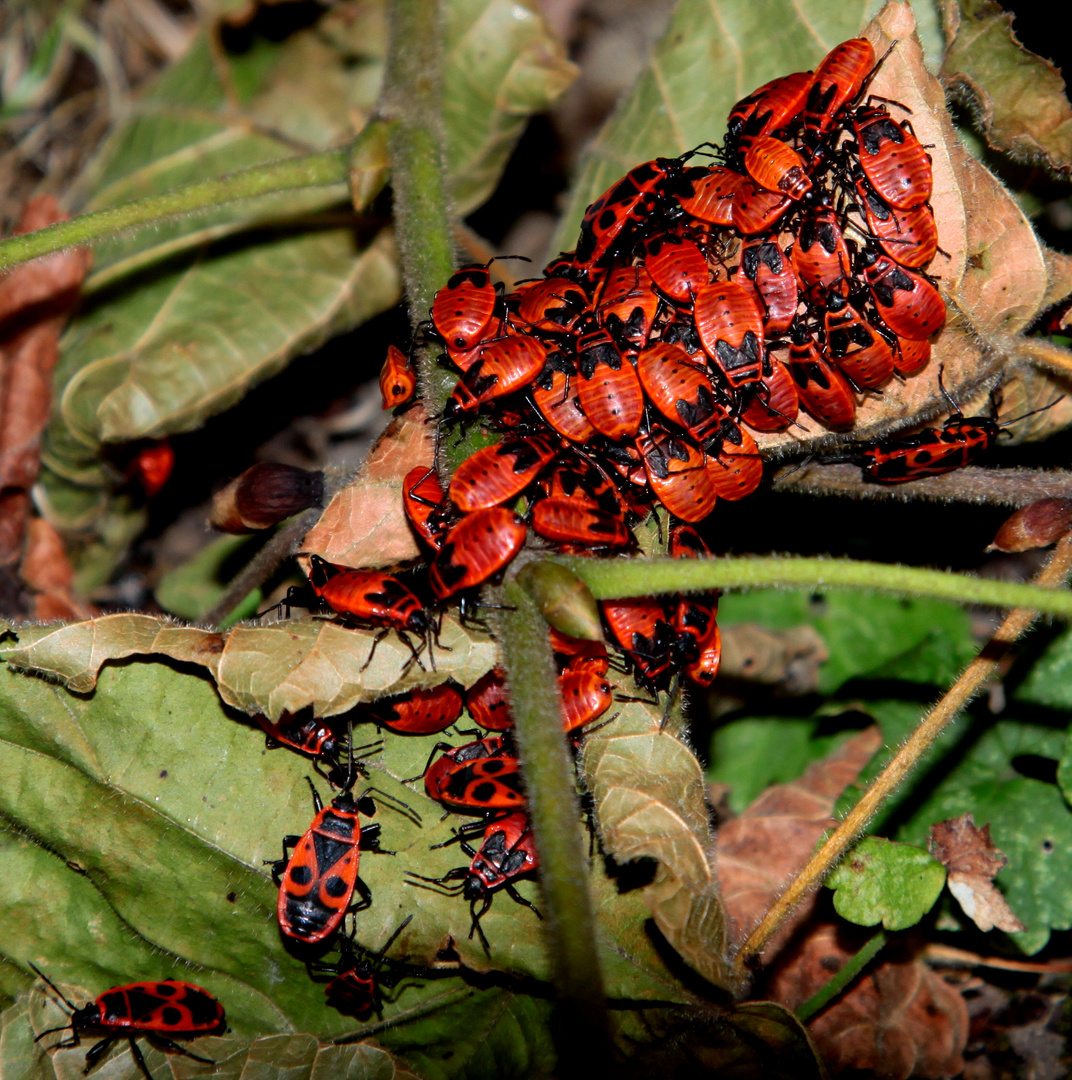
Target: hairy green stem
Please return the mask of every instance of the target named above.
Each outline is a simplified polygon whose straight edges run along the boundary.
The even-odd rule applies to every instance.
[[[146,225],[226,203],[286,190],[346,183],[354,166],[354,151],[362,141],[373,141],[377,133],[367,128],[353,148],[347,147],[267,163],[219,177],[190,184],[170,191],[79,216],[33,232],[10,237],[0,242],[0,272],[22,262],[71,246],[87,244],[130,228]]]
[[[542,903],[557,998],[556,1038],[558,1058],[557,1077],[605,1076],[612,1065],[612,1048],[598,952],[595,920],[588,890],[588,871],[581,829],[573,760],[561,720],[561,706],[545,624],[528,593],[514,582],[505,587],[506,602],[512,607],[502,617],[502,644],[519,752],[522,760],[534,841],[539,854]]]
[[[442,101],[441,15],[438,0],[394,0],[389,6],[389,42],[384,84],[377,112],[390,122],[388,144],[394,195],[395,225],[402,273],[414,334],[428,315],[435,292],[444,284],[454,267],[445,147],[441,113]],[[434,361],[439,350],[422,347],[417,351],[424,396],[430,415],[441,411],[456,378]]]
[[[1046,614],[1072,619],[1072,591],[1039,588],[1033,585],[999,581],[929,569],[850,560],[785,557],[675,559],[613,561],[581,558],[561,559],[586,585],[597,600],[683,591],[799,586],[821,589],[854,588],[949,599],[953,601],[1011,607],[1021,606]]]
[[[795,1010],[795,1014],[802,1023],[806,1022],[846,989],[849,984],[856,979],[888,941],[888,936],[885,930],[880,928],[819,991]]]

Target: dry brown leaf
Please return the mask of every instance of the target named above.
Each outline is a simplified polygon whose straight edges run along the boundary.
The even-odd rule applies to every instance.
[[[943,61],[942,76],[952,93],[969,103],[990,144],[1021,160],[1043,161],[1055,170],[1066,172],[1072,169],[1072,112],[1060,70],[1046,59],[1025,49],[1012,32],[1013,16],[992,0],[960,0],[959,4],[948,6],[953,37]]]
[[[1008,933],[1022,932],[1026,928],[1012,911],[1004,897],[993,884],[992,880],[1008,861],[1006,856],[992,844],[988,824],[980,829],[975,824],[972,814],[964,814],[959,817],[931,825],[928,847],[933,856],[947,867],[947,884],[965,912],[981,930],[988,931],[996,927]]]
[[[38,477],[40,459],[40,438],[51,409],[51,377],[58,358],[58,338],[91,262],[87,249],[77,248],[19,265],[0,280],[0,487],[5,493],[0,506],[0,565],[8,566],[20,557],[30,500],[18,494],[28,492]],[[51,195],[32,198],[25,207],[16,232],[25,233],[65,219]]]
[[[1072,422],[1072,380],[1041,369],[1020,366],[1002,385],[997,416],[999,423],[1010,425],[1003,429],[1002,442],[1010,445],[1043,440],[1067,428]]]
[[[830,656],[825,643],[813,626],[806,625],[780,630],[771,630],[758,624],[741,623],[722,628],[722,650],[720,672],[722,678],[737,679],[764,684],[794,695],[816,692],[819,687],[819,667]]]
[[[88,693],[95,688],[102,665],[133,656],[165,655],[207,667],[214,675],[225,638],[217,633],[178,624],[167,618],[133,613],[121,613],[101,617],[88,621],[53,627],[19,627],[17,648],[5,648],[5,662],[14,669],[34,672],[61,683],[76,693]]]
[[[653,708],[637,703],[625,706],[616,722],[586,737],[579,760],[587,789],[592,797],[604,850],[620,863],[649,857],[659,863],[653,881],[643,888],[643,898],[659,930],[686,963],[715,985],[728,986],[726,963],[726,927],[712,855],[712,842],[704,792],[702,768],[689,748],[661,728],[661,718]]]
[[[36,593],[33,599],[33,617],[40,622],[58,621],[78,621],[92,618],[98,613],[92,605],[72,594],[73,570],[67,556],[62,539],[53,526],[41,518],[31,518],[28,523],[26,545],[20,568],[20,575],[27,588]]]
[[[26,523],[31,507],[30,496],[25,490],[15,489],[0,493],[0,567],[6,567],[10,577],[10,569],[21,553]]]
[[[822,833],[835,824],[832,815],[834,803],[883,743],[876,726],[859,733],[823,760],[811,764],[799,781],[770,787],[738,817],[721,826],[717,838],[718,871],[730,924],[731,940],[740,945],[796,872],[806,863]],[[770,956],[811,913],[814,904],[814,891],[782,926],[766,950]]]
[[[1001,445],[1010,445],[1043,440],[1072,425],[1072,382],[1049,371],[1024,365],[1006,370],[999,387],[985,387],[967,396],[956,398],[957,411],[966,416],[993,416],[1001,426]],[[929,421],[932,425],[941,423],[955,412],[946,401],[940,412]]]
[[[1046,262],[1048,279],[1048,290],[1043,302],[1043,309],[1048,308],[1067,298],[1072,292],[1072,256],[1058,252],[1044,246],[1043,250]]]
[[[20,627],[17,647],[5,649],[5,662],[15,669],[40,673],[84,694],[95,687],[102,665],[133,656],[162,655],[207,668],[223,701],[249,714],[261,713],[274,720],[312,705],[317,716],[328,717],[347,711],[358,704],[418,686],[436,685],[449,676],[469,686],[498,662],[497,644],[486,634],[465,628],[455,619],[445,617],[436,648],[438,670],[409,663],[412,653],[393,633],[380,640],[370,661],[368,657],[377,638],[376,631],[351,628],[320,618],[291,619],[260,626],[240,625],[223,634],[182,625],[163,617],[123,613],[58,627]]]
[[[909,1077],[939,1078],[956,1076],[964,1066],[962,1055],[968,1035],[968,1013],[963,997],[912,955],[899,954],[889,945],[877,964],[810,1021],[808,1031],[832,1073],[851,1067],[883,1080],[905,1080]],[[868,935],[843,924],[821,924],[790,950],[768,987],[771,998],[794,1010],[817,993],[863,944]]]
[[[356,477],[336,494],[302,544],[302,551],[317,554],[329,562],[355,568],[394,566],[419,558],[421,554],[402,509],[402,481],[408,472],[418,466],[430,466],[433,459],[434,430],[419,402],[392,422],[376,443]]]
[[[58,339],[66,316],[62,314],[29,326],[15,336],[0,343],[3,367],[0,379],[0,487],[28,490],[37,479],[40,457],[39,440],[51,407],[51,374],[58,360]]]
[[[91,254],[87,248],[71,248],[21,264],[0,278],[0,335],[7,336],[12,330],[3,324],[16,315],[21,319],[28,309],[41,304],[51,309],[52,301],[66,293],[77,294],[91,261]],[[66,219],[68,215],[61,212],[54,196],[46,194],[34,197],[27,202],[15,231],[19,235],[37,230]],[[69,307],[74,295],[63,299],[65,306]]]

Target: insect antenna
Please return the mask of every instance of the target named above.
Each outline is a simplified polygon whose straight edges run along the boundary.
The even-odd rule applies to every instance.
[[[67,1008],[72,1016],[79,1011],[77,1007],[69,1000],[49,977],[34,964],[30,961],[29,966],[52,990],[60,999]],[[60,1026],[45,1030],[36,1035],[33,1041],[36,1042],[50,1034],[65,1030],[73,1025],[68,1023]]]

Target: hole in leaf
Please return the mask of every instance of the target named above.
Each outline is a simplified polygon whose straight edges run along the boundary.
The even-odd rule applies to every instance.
[[[1023,754],[1014,756],[1011,761],[1012,767],[1021,775],[1027,778],[1041,781],[1046,783],[1055,784],[1057,780],[1057,774],[1058,762],[1051,758],[1033,754]]]
[[[658,867],[658,860],[646,857],[631,860],[625,863],[619,863],[608,855],[606,859],[607,874],[617,885],[619,894],[624,894],[639,888],[643,888],[653,881]]]

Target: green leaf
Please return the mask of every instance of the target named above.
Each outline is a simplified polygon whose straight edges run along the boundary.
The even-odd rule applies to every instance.
[[[830,658],[820,671],[820,686],[823,692],[832,693],[851,679],[897,676],[906,679],[920,672],[939,684],[954,679],[975,653],[967,613],[957,605],[943,601],[924,599],[899,599],[885,596],[833,593],[825,598],[825,612],[812,622],[830,651]],[[905,664],[904,674],[897,675],[902,660]]]
[[[577,73],[559,40],[547,30],[536,4],[511,0],[452,0],[445,8],[443,119],[448,137],[448,163],[453,182],[453,196],[460,212],[464,214],[481,205],[491,194],[528,116],[546,110],[563,94]]]
[[[860,925],[869,926],[881,923],[889,931],[905,929],[919,922],[935,903],[945,883],[945,867],[924,850],[874,837],[866,837],[852,849],[826,879],[825,884],[834,891],[834,907],[841,916]]]
[[[25,972],[31,959],[55,978],[102,989],[138,978],[188,977],[224,1002],[231,1028],[241,1037],[293,1028],[341,1033],[346,1026],[322,1005],[322,988],[309,984],[302,963],[285,952],[273,923],[275,891],[261,860],[277,856],[280,836],[304,829],[309,816],[308,793],[299,786],[303,764],[279,754],[265,756],[259,732],[226,716],[209,684],[161,665],[135,664],[106,671],[93,697],[81,700],[50,684],[5,672],[0,677],[0,806],[5,819],[20,832],[2,834],[5,867],[16,875],[0,897],[0,926],[4,927],[2,955]],[[253,798],[258,812],[247,812]]]
[[[373,635],[320,620],[290,620],[263,627],[239,627],[224,636],[146,616],[121,614],[69,627],[25,627],[4,659],[77,687],[82,698],[37,679],[5,675],[13,699],[8,740],[24,750],[10,772],[30,788],[9,783],[0,810],[53,852],[87,865],[94,885],[140,938],[196,963],[234,974],[250,962],[261,973],[268,950],[279,946],[273,923],[274,892],[262,869],[264,859],[277,857],[281,836],[303,833],[309,819],[306,759],[284,751],[265,756],[260,728],[232,719],[206,681],[159,664],[130,663],[136,656],[159,652],[209,669],[225,702],[273,717],[311,705],[324,717],[407,686],[441,682],[451,674],[467,685],[494,664],[493,642],[445,623],[435,673],[414,668],[399,678],[409,651],[387,637],[369,666],[361,670]],[[386,845],[397,857],[363,857],[360,872],[377,901],[358,923],[359,943],[377,949],[416,905],[421,913],[398,944],[414,962],[431,964],[448,942],[466,967],[547,978],[547,959],[537,918],[501,893],[480,922],[492,948],[486,954],[473,930],[470,908],[440,886],[411,877],[438,878],[468,861],[457,846],[456,822],[427,798],[420,780],[441,736],[409,737],[387,733],[379,751],[362,759],[373,771],[373,785],[409,806],[424,820],[420,830],[387,804],[381,813]],[[591,885],[599,914],[601,955],[610,997],[674,1001],[687,996],[656,951],[645,928],[649,910],[641,890],[620,894],[595,863]],[[684,915],[689,893],[668,871],[653,888],[656,920]],[[227,904],[221,875],[258,899],[248,929]],[[681,744],[665,735],[696,773],[692,828],[707,833],[698,766]],[[270,995],[302,1031],[337,1031],[337,1025],[314,1026],[306,1013]],[[167,889],[175,890],[167,928],[153,932],[149,926]],[[238,944],[225,948],[208,926],[224,914]],[[170,828],[193,830],[183,850],[170,851]],[[706,943],[710,920],[706,915],[692,931]],[[533,883],[520,881],[519,892],[538,901]],[[272,981],[266,974],[252,985],[267,995]],[[356,743],[368,743],[367,729],[353,732]],[[44,774],[38,783],[23,757]],[[360,725],[363,714],[355,710],[347,718]],[[48,710],[34,703],[43,693]],[[245,806],[255,796],[256,814]]]
[[[1035,659],[1023,680],[1015,689],[1013,696],[1016,701],[1039,705],[1065,711],[1072,709],[1072,629],[1061,629],[1052,639],[1040,655]]]
[[[1072,929],[1072,898],[1067,887],[1072,868],[1072,813],[1056,786],[1033,779],[1021,778],[998,784],[980,784],[960,791],[942,790],[927,805],[935,820],[944,820],[969,810],[978,822],[990,825],[992,841],[1008,858],[1008,864],[995,878],[1011,907],[1027,929],[1009,937],[1026,954],[1033,954],[1045,946],[1052,930]]]
[[[255,1077],[259,1080],[298,1080],[323,1076],[349,1080],[416,1080],[416,1076],[380,1047],[368,1044],[339,1046],[321,1042],[312,1035],[290,1033],[247,1039],[231,1036],[198,1038],[193,1051],[212,1060],[212,1076],[237,1079]],[[34,1032],[57,1027],[70,1018],[56,1000],[53,992],[39,985],[15,1007],[4,1014],[0,1063],[5,1066],[5,1077],[18,1071],[28,1079],[45,1080],[81,1074],[85,1063],[86,1043],[65,1046],[28,1043]],[[145,1077],[124,1037],[120,1035],[114,1046],[107,1051],[101,1069],[116,1080],[138,1080]],[[188,1066],[183,1059],[157,1048],[149,1039],[141,1038],[138,1045],[152,1074],[159,1068],[176,1069],[173,1075],[187,1075]],[[60,983],[60,990],[74,1002],[93,1000],[94,995],[82,986]]]
[[[464,997],[445,1005],[434,1014],[399,1027],[377,1033],[376,1038],[410,1062],[424,1080],[451,1080],[456,1076],[469,1080],[505,1080],[552,1075],[555,1062],[548,1031],[552,1006],[548,1000],[518,993],[507,989],[468,989]]]
[[[253,549],[263,540],[263,536],[222,536],[211,542],[193,557],[163,575],[154,592],[155,599],[165,611],[179,617],[194,620],[200,619],[213,608],[225,591],[231,578],[247,562]]]
[[[80,181],[88,193],[87,210],[96,210],[339,142],[350,130],[347,104],[352,95],[344,87],[346,57],[320,40],[315,30],[304,30],[282,43],[255,40],[249,49],[232,57],[211,46],[207,32],[196,37],[188,50],[149,86],[128,119],[108,138]],[[259,222],[313,212],[346,200],[346,185],[288,192],[208,208],[194,215],[95,244],[93,274],[86,286],[91,291],[162,260]],[[300,80],[295,77],[295,66],[306,64]],[[240,102],[233,101],[232,88],[239,91]],[[126,286],[137,290],[137,281]]]
[[[957,604],[932,599],[903,599],[875,594],[834,592],[821,596],[805,590],[764,590],[742,594],[728,594],[720,603],[720,621],[725,625],[753,620],[771,628],[784,628],[809,622],[823,639],[831,655],[819,672],[822,692],[831,695],[851,679],[892,679],[941,685],[951,682],[976,653],[967,613]]]
[[[1072,804],[1072,728],[1066,735],[1058,766],[1057,781],[1067,801]]]
[[[122,511],[105,498],[92,507],[84,488],[111,488],[118,479],[100,457],[100,444],[193,431],[295,358],[393,305],[401,294],[390,233],[357,228],[350,211],[321,221],[309,216],[347,200],[343,184],[227,204],[97,245],[89,302],[77,314],[65,338],[56,377],[57,398],[44,453],[52,523],[63,530],[117,534],[111,519]],[[242,52],[227,56],[202,37],[146,91],[128,120],[118,128],[81,180],[94,210],[306,151],[334,146],[351,134],[354,117],[371,115],[379,92],[385,47],[384,7],[329,11],[312,27],[292,34],[282,44],[257,38]],[[526,118],[562,94],[573,69],[533,9],[505,0],[455,0],[447,20],[444,110],[457,198],[476,206],[490,191]],[[112,544],[78,559],[82,582],[106,580],[123,545]],[[383,180],[385,164],[372,152],[368,168]]]
[[[584,209],[629,169],[656,156],[675,156],[703,143],[723,139],[727,114],[734,103],[767,81],[793,71],[813,69],[831,47],[858,34],[880,4],[864,0],[835,4],[814,0],[772,0],[763,4],[712,4],[706,0],[682,0],[674,8],[666,30],[629,95],[620,104],[591,145],[554,240],[553,249],[573,250]]]
[[[919,845],[925,843],[931,824],[970,812],[980,827],[989,824],[994,845],[1008,856],[1009,862],[995,878],[1015,913],[1028,929],[1009,938],[1025,953],[1034,953],[1046,944],[1051,930],[1072,929],[1072,899],[1067,888],[1067,875],[1072,872],[1072,811],[1056,785],[1024,774],[1022,768],[1056,771],[1068,739],[1063,727],[1050,727],[1009,719],[994,723],[963,717],[939,739],[939,745],[878,814],[872,828],[891,832],[898,840]],[[900,702],[882,702],[864,706],[880,722],[887,746],[896,747],[925,711],[921,706]],[[887,762],[892,750],[876,756],[857,780],[858,787],[840,800],[836,812],[842,812]]]
[[[598,923],[600,957],[607,997],[626,999],[655,998],[662,1001],[681,1001],[688,997],[653,946],[646,924],[649,912],[639,889],[620,894],[595,860],[589,882]],[[471,917],[468,908],[453,896],[440,896],[435,886],[404,889],[421,907],[422,916],[433,928],[434,951],[450,941],[464,964],[479,971],[491,968],[549,979],[546,952],[538,921],[532,913],[510,902],[508,897],[500,894],[480,922],[491,945],[491,956],[485,955],[475,937],[470,937]],[[453,845],[438,850],[433,847],[456,839],[454,821],[442,819],[442,808],[423,797],[423,784],[419,799],[408,793],[405,799],[425,817],[420,856],[412,858],[409,869],[424,877],[437,878],[469,860]],[[438,736],[425,738],[397,737],[386,739],[380,762],[388,775],[400,779],[422,776]],[[540,896],[531,882],[518,882],[519,892],[538,906]]]
[[[801,589],[776,590],[772,589],[759,589],[746,592],[730,592],[721,598],[719,606],[719,625],[731,625],[744,622],[753,622],[761,624],[771,630],[786,629],[813,620],[821,609],[821,600],[810,591]]]
[[[766,787],[798,779],[812,762],[825,757],[849,737],[851,732],[818,735],[823,720],[821,716],[803,718],[768,716],[734,720],[716,728],[711,737],[707,780],[729,786],[729,806],[736,813],[741,813]]]
[[[783,1005],[769,1001],[752,1001],[725,1008],[707,1006],[687,1007],[643,1021],[656,1029],[658,1036],[649,1046],[633,1048],[630,1072],[634,1075],[660,1077],[731,1077],[737,1080],[826,1080],[828,1074],[802,1023]]]
[[[54,472],[85,484],[85,474],[65,474],[68,461],[78,465],[93,458],[102,442],[162,436],[196,428],[207,418],[236,403],[250,387],[282,369],[289,360],[392,305],[400,294],[390,234],[382,233],[363,251],[349,228],[328,228],[260,238],[258,243],[233,244],[209,254],[194,267],[181,266],[142,281],[140,288],[95,297],[68,330],[56,378],[62,389],[49,430],[45,461]]]

